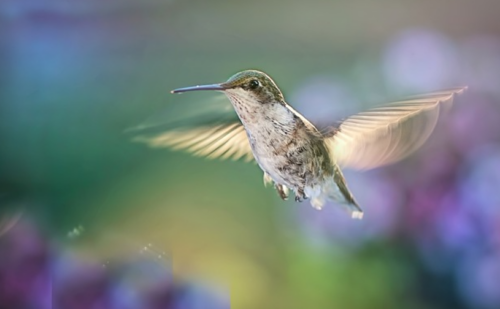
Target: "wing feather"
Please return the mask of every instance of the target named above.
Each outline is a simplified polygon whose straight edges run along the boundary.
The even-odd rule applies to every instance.
[[[158,148],[168,147],[177,150],[185,150],[196,156],[203,156],[212,159],[220,158],[237,160],[242,158],[246,161],[251,161],[253,156],[249,141],[245,130],[241,123],[237,122],[214,125],[206,125],[194,127],[177,128],[155,134],[144,135],[140,135],[134,138],[134,141],[146,143],[151,147]]]
[[[171,104],[165,112],[159,112],[140,125],[126,131],[134,134],[133,141],[144,143],[155,148],[170,148],[174,150],[183,150],[196,156],[214,159],[227,159],[251,161],[253,156],[246,132],[230,103],[225,95],[219,94],[208,99],[204,97],[205,103],[194,100],[190,96],[186,97],[182,96],[178,97],[175,104]]]
[[[407,156],[421,146],[431,134],[436,124],[443,104],[451,104],[455,95],[462,93],[466,87],[441,91],[419,96],[412,97],[402,101],[392,103],[354,115],[344,120],[328,141],[338,164],[342,166],[357,169],[369,169],[395,162]]]

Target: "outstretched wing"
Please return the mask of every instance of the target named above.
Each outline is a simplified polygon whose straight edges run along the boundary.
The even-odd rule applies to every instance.
[[[412,97],[402,101],[392,103],[351,116],[344,120],[328,141],[338,164],[344,167],[359,169],[369,169],[396,162],[407,156],[421,146],[431,134],[437,122],[440,110],[443,104],[450,104],[456,94],[462,93],[467,87],[463,87]]]
[[[158,117],[159,119],[149,121],[145,124],[129,130],[137,134],[132,140],[142,142],[152,147],[159,148],[170,148],[176,150],[184,150],[196,156],[202,156],[212,159],[216,158],[251,161],[253,156],[249,141],[245,130],[226,98],[220,95],[209,102],[197,102],[202,105],[192,102],[185,102],[181,109]]]
[[[243,159],[246,161],[252,161],[253,157],[249,142],[244,128],[240,123],[234,122],[234,123],[200,126],[192,128],[179,128],[156,134],[151,135],[140,135],[134,138],[134,141],[143,142],[152,147],[168,147],[177,150],[186,150],[196,156],[204,156],[211,159],[219,158],[224,159]]]

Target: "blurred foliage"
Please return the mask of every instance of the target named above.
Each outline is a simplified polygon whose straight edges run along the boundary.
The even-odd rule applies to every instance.
[[[497,189],[500,184],[500,87],[500,3],[489,1],[340,1],[246,1],[89,1],[81,2],[14,0],[0,3],[0,205],[0,308],[50,308],[53,293],[55,307],[69,309],[88,304],[88,308],[208,308],[250,308],[498,308],[500,304],[500,207]],[[373,172],[345,174],[366,213],[365,221],[354,221],[331,205],[319,213],[307,204],[282,203],[273,190],[263,188],[261,172],[256,165],[233,162],[210,161],[167,150],[153,150],[132,142],[128,130],[155,115],[172,116],[183,102],[192,109],[210,103],[211,97],[202,93],[181,97],[168,94],[175,87],[223,81],[236,72],[250,67],[268,72],[282,89],[288,101],[307,116],[318,119],[328,111],[332,121],[372,105],[407,94],[467,84],[471,89],[461,97],[421,151],[403,162]],[[81,303],[70,302],[73,295],[80,295]],[[46,288],[52,280],[53,292]]]

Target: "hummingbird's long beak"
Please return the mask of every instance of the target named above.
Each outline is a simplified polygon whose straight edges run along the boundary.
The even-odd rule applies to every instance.
[[[214,90],[222,91],[226,89],[226,87],[224,87],[224,84],[213,84],[209,85],[202,85],[187,87],[175,89],[170,92],[173,93],[180,93],[192,91]]]

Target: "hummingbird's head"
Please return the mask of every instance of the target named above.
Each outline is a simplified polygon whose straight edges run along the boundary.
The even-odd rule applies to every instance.
[[[275,102],[283,103],[284,99],[282,93],[273,80],[266,74],[262,72],[254,70],[245,70],[234,75],[225,82],[218,84],[205,85],[182,88],[173,90],[172,93],[178,93],[190,91],[207,90],[215,90],[224,92],[230,99],[234,103],[254,103],[265,104]]]
[[[274,102],[283,102],[284,100],[283,96],[280,90],[273,80],[266,74],[262,72],[254,70],[247,70],[238,73],[229,78],[226,82],[221,84],[225,89],[226,94],[232,99],[237,100],[249,100],[263,104]]]

